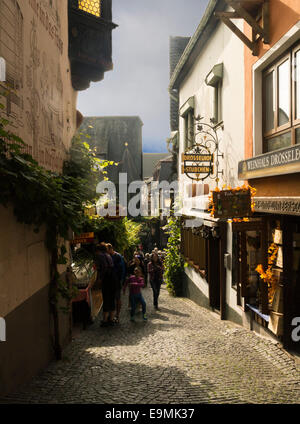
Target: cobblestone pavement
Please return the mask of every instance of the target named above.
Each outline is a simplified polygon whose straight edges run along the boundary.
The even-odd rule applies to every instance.
[[[163,285],[160,300],[160,311],[155,311],[152,305],[152,290],[146,287],[143,291],[147,304],[148,322],[143,322],[140,311],[134,323],[129,321],[129,312],[127,306],[127,294],[124,299],[120,326],[105,328],[100,328],[100,318],[70,344],[64,352],[64,359],[59,362],[53,362],[43,373],[17,392],[1,400],[2,403],[88,403],[111,404],[140,404],[227,403],[298,403],[300,399],[300,375],[294,360],[275,343],[260,337],[244,328],[235,325],[227,321],[221,321],[216,315],[187,299],[171,297]]]

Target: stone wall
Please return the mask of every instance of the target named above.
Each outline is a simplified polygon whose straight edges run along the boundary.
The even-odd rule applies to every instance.
[[[0,0],[0,56],[6,60],[6,82],[0,84],[0,101],[5,107],[3,114],[10,122],[10,129],[22,138],[26,144],[26,149],[41,165],[50,170],[60,172],[76,128],[76,92],[72,89],[68,53],[68,16],[67,1],[51,0]],[[16,221],[12,206],[0,207],[0,317],[5,318],[7,335],[6,342],[0,342],[0,392],[4,393],[12,390],[35,374],[46,365],[53,356],[52,341],[52,326],[49,311],[49,254],[45,246],[45,230],[41,229],[39,233],[34,233],[33,229]],[[68,315],[60,315],[61,343],[66,344],[70,338],[70,320]]]

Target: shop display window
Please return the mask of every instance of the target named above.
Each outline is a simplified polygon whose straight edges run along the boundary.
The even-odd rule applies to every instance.
[[[294,300],[293,304],[293,308],[292,317],[300,317],[300,223],[293,225],[293,257],[292,276],[292,280],[291,284],[292,288],[292,296]]]
[[[232,248],[233,254],[232,283],[232,287],[237,290],[237,304],[242,306],[242,297],[245,297],[246,302],[258,308],[262,304],[259,273],[258,275],[256,268],[259,263],[263,262],[262,257],[263,253],[262,248],[262,230],[258,229],[252,229],[254,230],[242,231],[233,231],[233,244]]]

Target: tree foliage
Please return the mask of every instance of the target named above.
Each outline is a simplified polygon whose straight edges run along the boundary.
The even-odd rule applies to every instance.
[[[0,116],[0,205],[7,206],[12,203],[15,216],[19,222],[33,227],[35,232],[40,231],[41,227],[46,228],[46,246],[49,250],[50,262],[50,291],[49,296],[50,306],[54,321],[55,337],[54,347],[57,359],[61,359],[61,351],[58,320],[58,301],[61,296],[69,306],[74,292],[67,281],[62,280],[58,271],[58,264],[67,264],[66,251],[64,241],[69,239],[71,230],[76,234],[87,231],[94,231],[102,239],[113,244],[119,251],[130,253],[138,243],[140,226],[126,218],[120,221],[110,221],[103,218],[91,218],[86,216],[85,211],[86,207],[96,203],[96,187],[99,181],[107,178],[106,168],[115,163],[97,158],[95,149],[91,149],[83,139],[86,134],[80,133],[73,138],[72,145],[63,166],[63,172],[59,174],[45,169],[30,155],[24,152],[25,144],[21,138],[7,130],[8,121]]]
[[[112,220],[101,217],[92,217],[88,218],[84,226],[84,232],[94,232],[99,241],[104,241],[113,245],[114,249],[129,259],[132,256],[133,252],[140,241],[139,235],[141,230],[142,224],[137,223],[125,217],[122,219]]]

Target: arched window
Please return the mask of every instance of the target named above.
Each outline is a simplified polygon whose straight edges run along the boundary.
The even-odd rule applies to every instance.
[[[78,8],[84,11],[97,17],[101,17],[101,0],[78,0]]]

